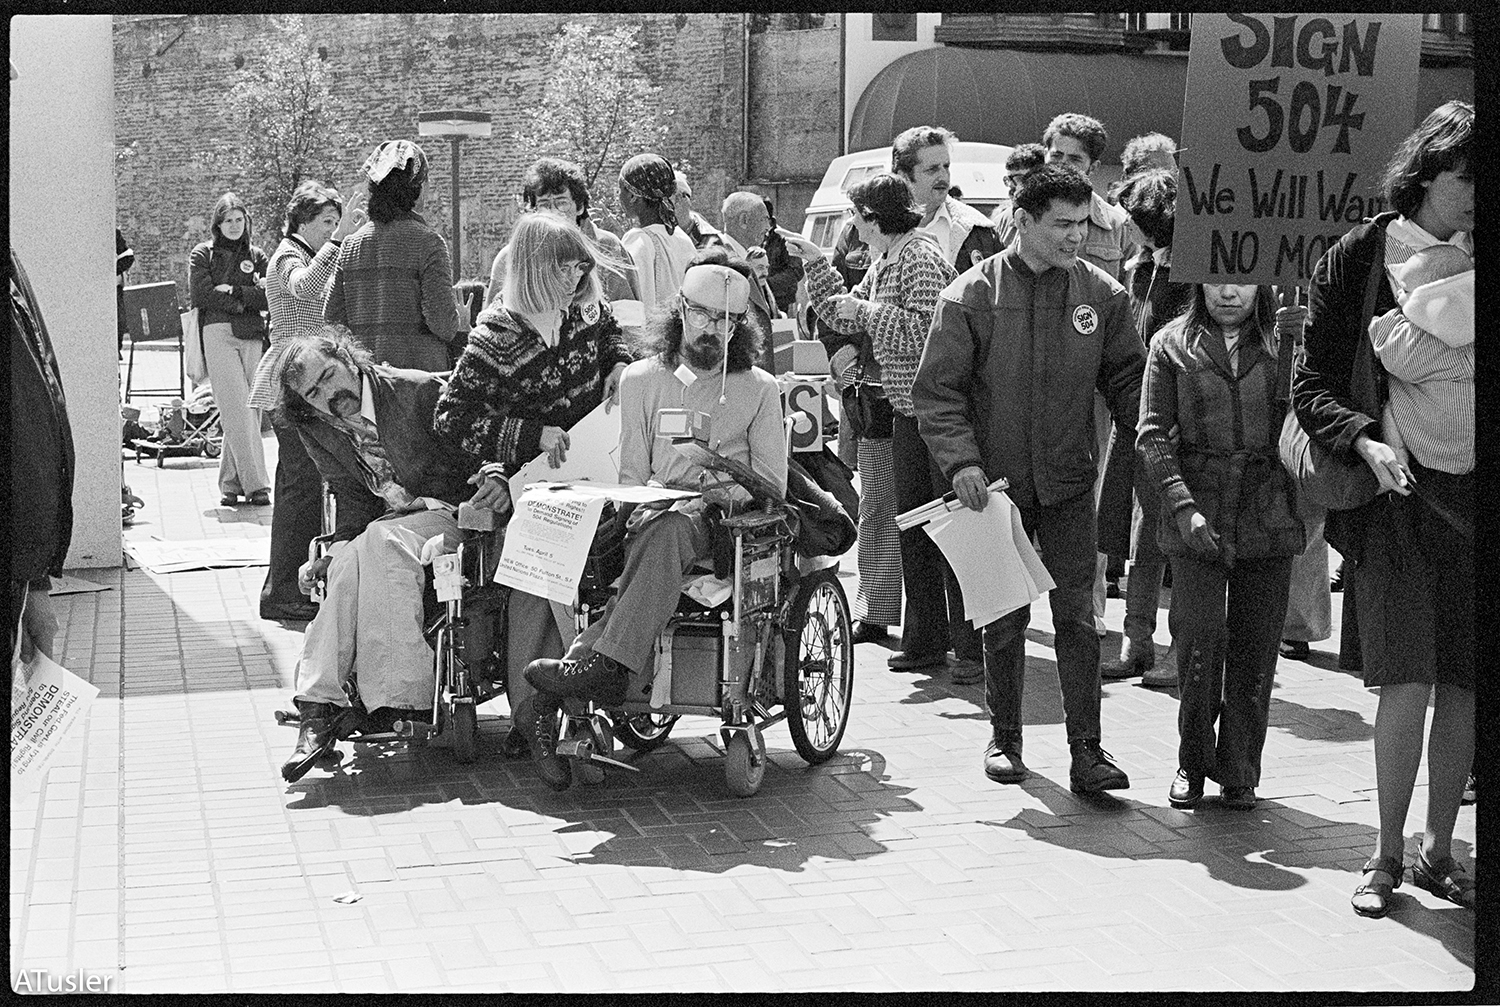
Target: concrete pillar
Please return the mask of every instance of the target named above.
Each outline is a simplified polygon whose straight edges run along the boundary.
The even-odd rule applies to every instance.
[[[59,360],[75,446],[74,524],[67,567],[119,567],[121,560],[120,488],[121,462],[114,270],[115,201],[112,18],[108,15],[15,15],[10,20],[9,57],[20,75],[9,87],[9,236],[31,279]]]

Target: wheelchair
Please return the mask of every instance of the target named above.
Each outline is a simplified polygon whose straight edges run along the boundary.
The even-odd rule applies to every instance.
[[[755,509],[720,520],[722,548],[716,562],[732,582],[730,598],[710,608],[682,595],[676,612],[658,638],[654,668],[632,673],[624,702],[608,707],[584,700],[564,697],[559,715],[557,753],[570,760],[573,778],[592,783],[602,780],[605,765],[639,771],[614,758],[617,743],[637,752],[649,752],[664,744],[681,715],[719,718],[727,787],[737,798],[754,795],[762,784],[767,762],[764,731],[785,720],[797,753],[809,764],[822,764],[835,754],[848,723],[854,680],[852,629],[849,604],[837,576],[837,559],[808,560],[796,554],[796,515],[783,503],[753,484],[754,474],[732,462],[722,468],[753,493]],[[602,548],[597,537],[579,591],[577,618],[580,632],[602,615],[617,568],[597,559],[624,546],[613,542]],[[721,467],[710,458],[703,458],[705,467]]]
[[[509,589],[489,582],[498,554],[494,512],[471,507],[465,502],[458,509],[459,541],[455,551],[438,556],[433,563],[450,569],[459,589],[448,600],[438,601],[432,573],[427,576],[424,591],[424,636],[433,650],[432,703],[424,720],[421,716],[372,718],[360,698],[354,676],[344,685],[351,712],[335,725],[335,738],[361,744],[403,743],[448,748],[457,762],[472,765],[478,757],[478,706],[506,692],[505,621]],[[335,498],[324,484],[322,526],[327,530],[335,527]],[[309,542],[309,561],[327,553],[333,534],[326,532]],[[296,727],[301,721],[296,711],[277,710],[276,723]],[[313,601],[323,601],[323,583],[314,586]]]

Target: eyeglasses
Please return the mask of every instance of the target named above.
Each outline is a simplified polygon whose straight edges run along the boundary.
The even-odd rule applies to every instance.
[[[689,301],[684,297],[680,297],[684,318],[690,319],[698,326],[704,328],[719,327],[727,321],[737,324],[744,316],[739,314],[714,313]]]

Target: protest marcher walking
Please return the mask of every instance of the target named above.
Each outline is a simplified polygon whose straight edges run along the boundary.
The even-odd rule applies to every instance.
[[[1029,175],[1017,196],[1018,238],[1006,251],[980,262],[943,290],[911,394],[921,434],[964,506],[983,511],[990,481],[1004,477],[1027,533],[1038,538],[1042,562],[1057,585],[1050,595],[1066,732],[1071,752],[1070,786],[1084,793],[1129,787],[1128,779],[1101,748],[1099,642],[1092,625],[1091,585],[1095,568],[1096,530],[1093,488],[1098,470],[1092,418],[1094,391],[1104,394],[1115,421],[1133,430],[1139,403],[1143,355],[1124,288],[1078,254],[1086,234],[1092,189],[1084,174],[1062,165],[1048,165]],[[1028,775],[1022,759],[1022,698],[1028,605],[984,627],[984,669],[992,735],[984,756],[985,773],[996,782],[1019,782]]]
[[[1249,285],[1196,285],[1190,308],[1153,337],[1146,363],[1137,440],[1142,462],[1159,489],[1158,542],[1172,564],[1180,684],[1178,769],[1168,795],[1173,807],[1192,808],[1202,799],[1205,778],[1220,783],[1224,805],[1247,810],[1255,806],[1281,627],[1284,620],[1292,559],[1306,544],[1290,477],[1280,463],[1277,447],[1287,403],[1290,351],[1283,362],[1277,351],[1281,339],[1294,340],[1306,313],[1303,307],[1276,310],[1272,288]]]

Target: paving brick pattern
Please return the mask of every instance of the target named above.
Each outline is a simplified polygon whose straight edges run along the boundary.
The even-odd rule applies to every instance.
[[[503,699],[481,709],[481,759],[462,767],[443,750],[344,745],[344,762],[285,787],[277,771],[295,736],[272,717],[287,703],[300,632],[256,618],[262,568],[152,575],[135,569],[95,573],[113,590],[59,598],[61,662],[101,687],[81,738],[57,760],[40,792],[11,801],[11,969],[98,973],[124,992],[996,990],[1217,990],[1462,991],[1474,985],[1474,916],[1407,884],[1387,920],[1360,920],[1347,903],[1377,830],[1370,742],[1376,695],[1333,667],[1333,643],[1316,645],[1313,663],[1280,663],[1258,810],[1229,812],[1211,796],[1193,813],[1166,806],[1176,744],[1174,696],[1126,682],[1105,685],[1104,744],[1131,775],[1132,789],[1096,800],[1071,794],[1046,606],[1038,606],[1028,648],[1027,784],[997,787],[978,768],[988,726],[980,687],[951,685],[943,674],[889,672],[879,646],[858,647],[855,704],[840,756],[809,769],[778,726],[767,733],[771,762],[757,797],[728,796],[714,721],[685,717],[670,743],[599,784],[555,794],[498,751],[509,720]],[[170,459],[165,468],[126,462],[126,480],[147,503],[130,535],[181,539],[268,534],[269,512],[218,508],[211,463]],[[1472,865],[1476,811],[1462,809],[1454,853]],[[1425,805],[1424,768],[1407,828],[1412,859]],[[1118,628],[1123,603],[1111,600],[1107,622]]]

